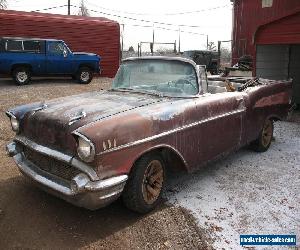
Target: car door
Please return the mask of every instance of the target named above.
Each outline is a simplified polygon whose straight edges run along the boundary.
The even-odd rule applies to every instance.
[[[26,57],[32,68],[32,74],[35,75],[42,75],[45,73],[46,69],[45,45],[45,41],[35,40],[24,40],[23,43],[23,55]]]
[[[72,59],[69,52],[66,47],[64,43],[61,41],[48,41],[47,44],[47,58],[46,62],[47,74],[71,74],[72,72]]]
[[[235,149],[239,147],[241,142],[241,136],[243,121],[245,114],[245,106],[242,94],[238,92],[224,92],[226,93],[211,94],[207,94],[200,96],[194,100],[186,111],[184,117],[186,129],[184,131],[182,139],[181,137],[183,147],[180,151],[184,152],[184,156],[190,168],[194,168],[200,166],[201,164],[214,159],[218,156]]]

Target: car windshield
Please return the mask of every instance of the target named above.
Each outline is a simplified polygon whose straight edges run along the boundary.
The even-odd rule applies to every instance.
[[[177,60],[147,59],[136,59],[138,60],[127,61],[122,64],[121,65],[113,82],[112,89],[115,90],[122,90],[140,92],[155,94],[163,96],[182,97],[186,97],[197,94],[199,92],[196,72],[194,66],[190,63]]]

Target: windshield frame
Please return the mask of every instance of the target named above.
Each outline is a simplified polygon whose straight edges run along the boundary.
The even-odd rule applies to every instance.
[[[186,98],[197,97],[202,94],[203,94],[203,90],[201,85],[199,73],[197,66],[192,60],[186,58],[180,57],[174,57],[154,56],[147,56],[145,57],[132,57],[122,60],[122,64],[128,62],[138,61],[149,60],[160,61],[158,60],[169,61],[182,62],[190,64],[194,69],[195,71],[196,81],[198,89],[197,93],[193,95],[189,95],[179,96],[168,95],[168,93],[162,93],[161,96],[171,97],[178,98]],[[119,91],[117,90],[123,91],[125,91],[120,88],[121,89],[111,87],[110,90],[115,91]],[[146,94],[148,93],[145,91],[140,91],[141,94],[142,93]],[[117,75],[121,68],[120,66],[117,73]],[[139,92],[139,91],[132,91],[135,92]],[[148,94],[151,94],[150,91]]]

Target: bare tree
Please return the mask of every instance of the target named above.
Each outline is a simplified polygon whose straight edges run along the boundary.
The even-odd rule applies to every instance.
[[[209,42],[207,48],[208,50],[212,51],[216,51],[216,46],[214,42]]]
[[[81,0],[80,6],[79,8],[78,15],[83,16],[90,16],[90,14],[85,4],[84,0]]]
[[[0,0],[0,9],[6,9],[7,7],[7,0]]]

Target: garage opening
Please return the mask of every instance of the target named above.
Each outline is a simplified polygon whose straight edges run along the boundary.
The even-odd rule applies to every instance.
[[[274,21],[264,25],[259,28],[255,36],[256,50],[256,74],[257,76],[276,80],[293,78],[293,101],[300,105],[300,12],[296,12],[296,13]]]
[[[293,78],[293,101],[300,105],[300,44],[296,45],[257,45],[256,56],[256,75],[259,77],[271,79],[276,80],[288,79]]]

